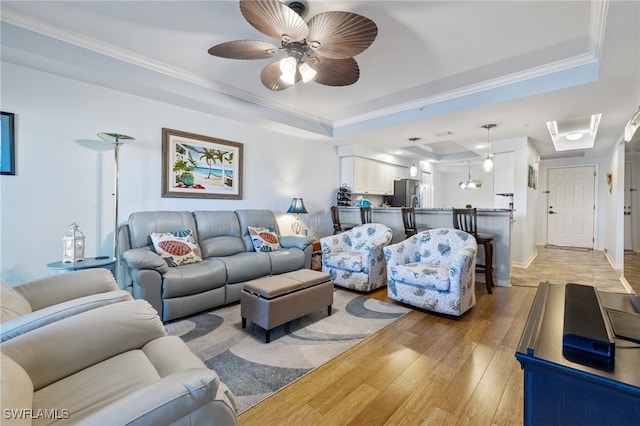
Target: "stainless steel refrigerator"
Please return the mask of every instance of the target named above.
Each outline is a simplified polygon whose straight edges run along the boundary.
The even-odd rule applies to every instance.
[[[420,207],[420,180],[416,179],[402,179],[394,181],[394,193],[392,205],[394,207]]]

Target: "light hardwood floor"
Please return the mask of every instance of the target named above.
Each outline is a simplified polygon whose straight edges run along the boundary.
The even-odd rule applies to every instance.
[[[514,354],[537,288],[524,286],[496,287],[492,295],[487,294],[483,282],[476,285],[477,305],[461,318],[450,318],[415,309],[394,323],[328,363],[313,371],[239,416],[240,425],[335,425],[339,424],[362,425],[522,425],[523,399],[523,374]],[[555,283],[574,282],[575,275],[590,265],[549,262],[544,266],[541,259],[533,262],[532,266],[550,273]],[[395,303],[386,297],[386,287],[373,292],[368,296]],[[595,268],[604,273],[597,264]]]

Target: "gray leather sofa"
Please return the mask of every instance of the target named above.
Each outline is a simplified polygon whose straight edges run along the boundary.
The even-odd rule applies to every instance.
[[[235,397],[214,371],[207,368],[178,336],[168,336],[155,310],[144,299],[117,303],[93,309],[30,331],[0,344],[0,410],[3,414],[2,425],[78,424],[93,425],[237,425]]]
[[[122,227],[119,234],[122,272],[119,276],[120,285],[138,298],[146,299],[161,315],[164,322],[238,301],[245,282],[253,279],[311,267],[312,237],[294,235],[280,236],[281,250],[269,252],[256,252],[247,227],[270,227],[279,235],[278,224],[272,210],[255,210],[229,211],[153,211],[132,213],[126,226]],[[151,232],[172,232],[191,229],[200,248],[202,257],[201,262],[171,267],[155,252],[150,236]]]
[[[131,300],[131,295],[124,290],[120,290],[110,270],[98,268],[71,272],[49,276],[11,287],[0,280],[0,343],[30,331],[70,316],[106,305]]]

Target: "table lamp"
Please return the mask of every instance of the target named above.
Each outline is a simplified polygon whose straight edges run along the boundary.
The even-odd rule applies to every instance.
[[[296,221],[292,225],[292,229],[296,235],[300,233],[302,229],[302,225],[299,219],[299,214],[303,213],[304,214],[308,213],[304,205],[303,199],[300,197],[294,197],[288,210],[287,213],[296,213]]]

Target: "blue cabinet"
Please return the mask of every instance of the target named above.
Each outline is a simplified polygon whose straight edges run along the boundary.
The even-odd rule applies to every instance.
[[[640,345],[628,341],[616,339],[616,357],[610,360],[563,351],[562,338],[563,331],[565,286],[541,282],[515,355],[524,370],[524,425],[564,426],[569,425],[638,425],[640,421]],[[636,312],[628,295],[600,292],[600,297],[603,306],[629,312]]]

